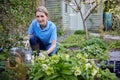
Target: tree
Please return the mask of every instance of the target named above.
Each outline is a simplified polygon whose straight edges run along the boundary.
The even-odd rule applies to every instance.
[[[65,0],[65,3],[68,4],[76,12],[80,13],[80,15],[82,19],[84,29],[86,33],[86,39],[88,39],[88,29],[87,29],[86,23],[85,23],[88,17],[90,16],[90,15],[95,9],[99,5],[99,3],[102,3],[102,0]],[[90,5],[91,6],[85,15],[85,16],[82,14],[81,8],[83,7],[81,5],[83,3]],[[72,5],[75,5],[75,7],[72,6]],[[71,4],[73,4],[71,5]]]

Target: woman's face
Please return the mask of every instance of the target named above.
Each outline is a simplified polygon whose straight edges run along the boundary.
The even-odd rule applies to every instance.
[[[36,18],[41,26],[44,27],[46,26],[46,23],[48,19],[48,16],[45,15],[45,13],[37,11],[36,14]]]

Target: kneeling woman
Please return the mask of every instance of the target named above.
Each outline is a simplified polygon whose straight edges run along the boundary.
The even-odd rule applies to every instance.
[[[36,51],[41,50],[45,50],[46,52],[49,56],[57,53],[57,31],[56,27],[54,23],[48,20],[48,13],[47,9],[43,6],[41,6],[37,8],[35,13],[36,17],[31,23],[30,25],[27,33],[29,38],[30,43],[32,50],[38,50]]]

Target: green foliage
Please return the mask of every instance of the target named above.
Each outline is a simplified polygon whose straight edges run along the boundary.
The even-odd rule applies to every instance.
[[[119,36],[119,33],[115,31],[106,31],[105,34],[115,36]]]
[[[112,27],[113,31],[116,31],[113,33],[117,33],[117,35],[120,35],[120,16],[119,18],[120,14],[115,14],[114,12],[113,19],[113,26]]]
[[[108,52],[107,47],[105,41],[101,40],[103,39],[97,38],[92,38],[83,42],[81,48],[82,46],[82,52],[85,56],[87,53],[88,57],[89,58],[93,58],[103,60],[108,60]]]
[[[83,48],[84,47],[89,46],[95,44],[99,45],[101,49],[105,50],[103,51],[107,50],[107,47],[105,41],[101,40],[103,39],[97,38],[92,38],[83,42],[81,47]]]
[[[112,12],[112,10],[116,10],[115,11],[117,10],[114,9],[118,7],[120,3],[119,0],[113,0],[115,1],[110,0],[106,0],[105,2],[104,0],[104,12]],[[116,11],[118,12],[118,10]]]
[[[25,25],[29,22],[26,21],[27,18],[29,20],[30,20],[30,16],[29,15],[27,15],[29,14],[25,11],[20,10],[20,6],[22,9],[23,5],[22,7],[23,4],[26,6],[24,8],[26,9],[27,6],[25,5],[28,5],[29,4],[25,4],[23,2],[25,1],[21,1],[21,4],[19,0],[13,0],[7,1],[9,0],[5,0],[1,3],[0,1],[0,9],[2,13],[0,15],[0,49],[2,46],[3,50],[4,51],[0,52],[0,75],[1,73],[0,78],[0,80],[9,80],[10,78],[9,72],[13,72],[11,71],[9,71],[6,67],[6,62],[8,58],[8,55],[10,51],[9,51],[11,47],[20,46],[22,46],[22,43],[21,45],[24,36],[21,34],[24,33],[25,28],[23,28],[27,26]],[[26,17],[26,18],[25,20],[24,14],[26,14],[26,16],[28,16],[29,16],[29,17]],[[26,10],[29,12],[31,11]]]
[[[108,67],[108,69],[112,68],[113,69],[114,68],[114,64],[109,64],[108,61],[104,60],[103,59],[100,63],[100,68],[103,69],[107,69]]]
[[[7,27],[11,28],[11,32],[18,33],[24,33],[26,29],[29,25],[29,24],[35,13],[34,13],[36,2],[33,0],[29,1],[25,0],[11,0],[7,1],[9,0],[4,0],[3,3],[0,3],[1,11],[2,12],[0,16],[1,20],[2,19],[0,23],[2,25],[5,27]]]
[[[101,74],[102,74],[100,78],[98,79],[103,80],[118,80],[114,73],[112,73],[107,69],[101,72]]]
[[[6,63],[8,56],[9,51],[5,49],[0,46],[1,50],[0,48],[0,80],[8,80],[9,78],[9,76],[7,70]]]
[[[12,47],[20,45],[18,46],[20,46],[24,36],[22,35],[25,34],[26,28],[27,28],[35,13],[34,12],[36,6],[36,2],[33,0],[29,1],[25,0],[3,0],[0,4],[0,9],[2,13],[0,15],[0,35],[1,33],[0,38],[0,42],[1,40],[0,44],[1,46],[7,49],[10,49]]]
[[[63,36],[65,33],[63,29],[63,28],[58,26],[57,29],[57,35],[59,36]]]
[[[120,40],[110,40],[108,41],[107,39],[107,45],[109,50],[112,49],[120,49]]]
[[[111,8],[112,10],[112,5],[111,7],[112,1],[110,0],[106,0],[104,3],[104,12],[109,12],[110,10]]]
[[[30,80],[99,80],[97,79],[104,80],[108,79],[114,80],[112,79],[116,80],[116,76],[115,75],[110,73],[110,72],[105,70],[105,71],[100,69],[96,66],[95,65],[94,60],[87,59],[82,55],[80,54],[82,53],[77,53],[76,55],[72,55],[63,53],[59,53],[56,55],[54,55],[50,57],[46,56],[42,57],[37,57],[35,58],[31,68],[29,71]],[[110,77],[107,75],[110,75],[114,77]],[[102,79],[101,77],[102,75]],[[104,74],[105,73],[107,74]]]
[[[61,42],[64,47],[68,48],[69,47],[73,47],[71,46],[75,47],[73,46],[78,46],[78,47],[82,44],[80,43],[86,39],[82,36],[81,37],[81,33],[80,35],[75,35],[73,34],[71,35],[66,38]],[[72,44],[71,45],[71,43],[72,43]]]
[[[98,44],[92,44],[94,45],[90,45],[83,48],[82,51],[83,55],[88,55],[88,58],[93,59],[104,60],[108,60],[108,52],[106,52],[101,48],[100,47]]]
[[[85,34],[85,31],[81,30],[77,30],[73,33],[76,34],[82,34],[80,35]]]
[[[77,35],[71,34],[71,35],[64,39],[61,43],[67,47],[69,47],[69,45],[72,46],[79,46],[77,47],[81,46],[81,42],[84,42],[86,40],[84,36],[85,35],[79,34],[81,35]],[[71,43],[72,43],[72,44],[71,45]]]
[[[5,29],[3,26],[0,26],[1,30],[0,28],[0,32],[1,36],[0,34],[0,39],[1,43],[0,41],[1,48],[2,47],[6,49],[9,49],[16,46],[23,46],[22,39],[23,41],[24,35],[16,34],[12,33],[8,33],[10,32],[10,29],[6,27]],[[4,32],[4,33],[3,34],[3,32]]]

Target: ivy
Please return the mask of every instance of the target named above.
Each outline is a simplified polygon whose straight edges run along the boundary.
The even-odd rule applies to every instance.
[[[36,7],[36,1],[32,0],[27,1],[29,0],[3,0],[2,4],[1,2],[0,5],[2,14],[1,12],[0,17],[1,22],[0,24],[6,27],[10,26],[10,28],[13,28],[9,31],[13,32],[14,29],[14,32],[18,32],[16,31],[23,33],[25,32],[26,28],[28,28],[30,22],[34,16],[35,12],[34,14],[34,11]]]

